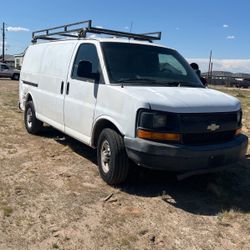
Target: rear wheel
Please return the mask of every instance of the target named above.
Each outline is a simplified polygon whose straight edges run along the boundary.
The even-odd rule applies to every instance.
[[[27,131],[32,134],[37,134],[41,129],[43,125],[43,123],[39,120],[36,118],[34,105],[32,101],[28,101],[26,104],[25,108],[24,117],[25,126]]]
[[[111,129],[107,128],[102,131],[99,138],[97,148],[97,156],[99,171],[102,178],[105,182],[111,185],[120,184],[126,180],[128,176],[129,166],[129,162],[124,145],[122,136],[115,131]]]

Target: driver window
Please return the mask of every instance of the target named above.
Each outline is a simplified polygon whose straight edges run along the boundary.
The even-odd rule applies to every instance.
[[[78,69],[79,62],[84,61],[89,61],[92,65],[92,70],[91,74],[97,74],[101,72],[100,69],[99,59],[95,45],[91,44],[81,44],[79,48],[77,53],[75,59],[73,66],[72,73],[72,78],[81,80],[90,81],[92,82],[93,80],[85,78],[80,77],[77,73]]]

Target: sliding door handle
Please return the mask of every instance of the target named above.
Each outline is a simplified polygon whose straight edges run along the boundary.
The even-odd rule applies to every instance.
[[[64,84],[64,80],[63,82],[62,80],[61,85],[60,93],[63,94]]]

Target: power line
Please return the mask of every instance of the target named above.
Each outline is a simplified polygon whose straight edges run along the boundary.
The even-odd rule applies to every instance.
[[[2,60],[4,63],[5,59],[5,24],[3,21],[2,34]]]

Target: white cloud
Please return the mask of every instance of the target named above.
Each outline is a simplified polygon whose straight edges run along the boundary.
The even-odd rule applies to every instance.
[[[223,24],[223,28],[228,28],[230,26],[227,24]]]
[[[8,27],[7,28],[6,30],[10,32],[24,32],[22,31],[26,32],[31,31],[29,29],[22,27],[10,27],[12,26]]]
[[[213,65],[213,70],[216,71],[229,71],[233,73],[250,73],[250,59],[212,59]],[[187,59],[189,63],[195,62],[199,65],[202,72],[207,72],[208,70],[209,59],[199,58],[192,58],[188,59]]]
[[[96,28],[104,29],[103,28],[103,26],[96,26]]]
[[[231,40],[237,38],[233,35],[230,35],[225,38]]]

